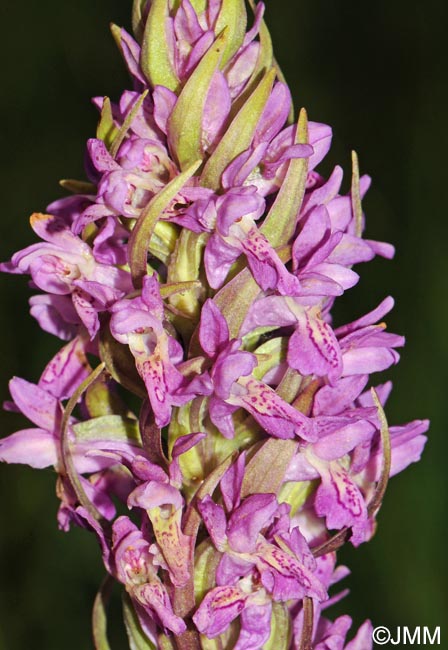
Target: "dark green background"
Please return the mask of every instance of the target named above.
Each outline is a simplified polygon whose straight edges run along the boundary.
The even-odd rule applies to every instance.
[[[364,204],[368,218],[367,236],[393,242],[399,250],[393,263],[379,260],[360,268],[362,283],[346,295],[336,314],[340,322],[362,314],[389,293],[397,299],[396,308],[388,320],[391,330],[405,334],[408,341],[400,365],[389,373],[396,386],[387,411],[391,424],[422,417],[432,418],[431,436],[422,463],[392,481],[379,521],[378,534],[370,544],[340,554],[354,572],[345,582],[352,593],[338,609],[353,614],[357,623],[370,616],[376,625],[442,625],[442,646],[448,632],[443,626],[447,609],[446,510],[447,506],[446,281],[446,103],[444,30],[447,16],[441,16],[442,2],[428,0],[424,3],[382,0],[373,3],[338,0],[301,3],[285,0],[268,0],[267,22],[271,28],[276,54],[291,86],[297,107],[306,106],[311,119],[333,125],[334,141],[330,164],[341,163],[348,172],[351,147],[359,152],[362,171],[371,173],[375,182]],[[123,0],[79,0],[75,3],[29,0],[21,3],[1,3],[1,182],[0,259],[7,259],[12,252],[34,241],[27,218],[62,194],[56,182],[61,177],[81,177],[85,138],[94,134],[97,116],[88,99],[95,94],[117,97],[128,81],[108,29],[109,20],[128,26],[131,2]],[[55,521],[54,477],[52,471],[36,472],[24,467],[0,467],[1,498],[0,569],[0,648],[7,650],[65,650],[90,648],[90,608],[102,571],[95,540],[83,532],[59,533]],[[25,279],[1,276],[1,399],[8,398],[7,381],[14,373],[35,381],[58,342],[40,331],[27,312],[28,292]],[[2,418],[1,435],[9,433],[22,426],[18,417],[6,413]],[[117,638],[115,648],[126,647],[122,637]]]

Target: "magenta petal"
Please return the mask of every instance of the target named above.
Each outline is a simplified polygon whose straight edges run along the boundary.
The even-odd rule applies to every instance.
[[[240,249],[229,245],[217,234],[213,234],[207,243],[204,255],[204,262],[208,281],[211,287],[215,289],[219,289],[223,283],[233,263],[237,260],[241,253]]]
[[[300,283],[297,277],[290,273],[268,241],[255,225],[249,232],[247,238],[243,239],[241,243],[243,250],[247,256],[252,273],[256,281],[263,290],[276,289],[281,295],[294,296],[300,294]]]
[[[275,494],[255,494],[246,498],[232,515],[229,522],[227,534],[231,548],[235,551],[241,553],[251,553],[254,551],[258,536],[261,530],[269,524],[278,508],[278,503]]]
[[[314,399],[313,408],[313,413],[315,416],[320,415],[335,415],[352,405],[355,399],[359,397],[368,382],[368,375],[357,375],[343,378],[342,378],[333,386],[323,386],[317,393]]]
[[[293,259],[296,265],[301,266],[306,259],[312,254],[323,239],[325,235],[329,233],[330,225],[330,221],[328,213],[325,206],[320,206],[310,212],[308,217],[300,222],[301,229],[293,245]]]
[[[284,478],[285,482],[290,481],[310,481],[320,477],[316,468],[308,462],[304,453],[300,452],[294,456],[289,465]]]
[[[347,472],[337,463],[326,464],[320,463],[316,465],[322,477],[322,482],[317,491],[315,499],[315,508],[318,516],[326,517],[328,529],[340,529],[346,526],[364,525],[367,520],[367,511],[364,499],[357,485],[352,481]]]
[[[144,85],[146,84],[146,80],[142,72],[139,64],[140,54],[140,48],[136,41],[123,29],[120,30],[120,45],[123,57],[129,72],[134,79]]]
[[[208,592],[198,609],[194,615],[193,620],[198,630],[209,638],[213,638],[225,631],[230,624],[241,612],[244,608],[246,600],[249,596],[236,587],[226,586],[221,587],[217,587]]]
[[[72,298],[73,304],[78,315],[90,335],[91,339],[93,339],[99,330],[99,323],[98,312],[92,304],[92,300],[90,296],[80,289],[75,289],[72,293]]]
[[[209,413],[212,423],[216,426],[218,430],[225,438],[231,439],[235,436],[235,431],[232,416],[233,413],[237,410],[238,406],[229,404],[218,398],[212,397],[209,403]]]
[[[259,327],[268,326],[274,326],[278,327],[296,324],[296,317],[290,310],[284,297],[278,296],[269,296],[261,298],[253,303],[241,328],[240,333],[242,336]]]
[[[369,245],[372,249],[376,255],[378,255],[387,259],[393,259],[395,252],[395,247],[389,243],[373,241],[371,240],[366,240]]]
[[[429,428],[429,420],[417,420],[401,426],[390,427],[391,443],[391,466],[390,477],[402,471],[410,464],[419,460],[427,439],[424,434]],[[378,481],[381,474],[383,463],[383,454],[380,449],[371,454],[367,467],[367,477],[369,481]]]
[[[182,507],[183,503],[183,499],[179,491],[175,488],[168,484],[161,483],[156,481],[150,481],[139,486],[129,495],[128,502],[129,507],[136,506],[147,510],[166,505],[173,505],[176,510]]]
[[[394,305],[394,301],[392,297],[389,296],[381,302],[379,306],[364,316],[350,323],[335,330],[336,333],[339,338],[344,337],[348,334],[367,326],[375,324],[378,320],[382,319],[385,315],[391,311]]]
[[[35,424],[45,430],[53,431],[58,422],[62,412],[61,407],[57,399],[44,389],[21,378],[15,377],[9,382],[9,389],[15,403],[22,413]]]
[[[188,58],[182,72],[184,76],[189,76],[197,65],[206,52],[212,45],[215,39],[215,35],[212,30],[208,30],[197,40],[188,56]]]
[[[285,83],[277,82],[274,87],[257,125],[254,136],[253,145],[256,146],[262,142],[269,142],[275,137],[287,120],[291,104],[291,95],[289,89]]]
[[[172,461],[170,465],[170,474],[172,465],[177,463],[180,456],[185,453],[197,444],[202,440],[208,436],[205,432],[198,432],[184,435],[178,438],[175,442],[173,446],[171,454],[172,458]]]
[[[67,296],[49,295],[42,295],[38,294],[31,297],[29,301],[30,307],[30,313],[37,321],[40,327],[45,331],[63,340],[69,340],[75,337],[81,323],[72,303],[71,298]]]
[[[77,337],[61,349],[56,355],[47,365],[39,380],[39,387],[43,389],[58,399],[65,399],[70,397],[75,390],[90,373],[90,367],[86,357],[85,345],[81,338]]]
[[[17,432],[7,437],[0,440],[0,460],[4,462],[26,464],[38,469],[56,465],[58,461],[58,442],[54,435],[41,429],[26,429]]]
[[[245,84],[254,70],[257,62],[260,50],[260,42],[253,41],[245,47],[241,48],[235,56],[229,63],[226,69],[226,75],[232,97],[233,98],[237,97],[244,88]],[[258,7],[263,3],[258,3]]]
[[[271,629],[272,605],[270,601],[262,605],[248,605],[243,611],[241,615],[241,628],[238,640],[233,650],[260,650],[270,637]]]
[[[216,583],[220,586],[236,584],[239,579],[250,574],[253,569],[255,562],[255,560],[244,559],[235,554],[224,553],[219,563],[216,573]]]
[[[315,650],[329,650],[327,649],[343,650],[343,645],[344,645],[347,633],[352,624],[352,620],[348,615],[343,615],[336,619],[336,621],[332,622],[322,618],[320,619],[316,633],[316,645],[314,646]]]
[[[331,326],[320,318],[312,316],[311,312],[303,310],[297,313],[297,328],[289,340],[288,349],[288,362],[291,367],[298,370],[303,375],[315,374],[319,376],[329,375],[330,381],[334,381],[341,375],[342,367],[342,360],[339,345]]]
[[[101,172],[104,172],[116,170],[120,170],[120,166],[118,164],[109,153],[103,141],[98,139],[89,139],[87,143],[87,148],[93,164],[96,169]]]
[[[267,385],[252,378],[248,379],[242,378],[239,383],[246,388],[247,393],[238,396],[232,396],[233,403],[237,403],[247,410],[264,429],[268,433],[276,437],[286,439],[299,436],[306,440],[315,440],[315,434],[311,420],[298,411],[278,396],[276,392]]]
[[[315,265],[313,268],[314,273],[320,274],[330,279],[334,282],[339,284],[344,290],[348,289],[356,285],[359,280],[359,275],[352,270],[338,264],[331,264],[323,262]]]
[[[257,360],[254,354],[236,349],[235,351],[230,351],[236,347],[240,342],[235,340],[233,346],[226,349],[220,354],[212,370],[212,378],[214,382],[215,394],[222,399],[227,400],[234,390],[233,387],[236,381],[241,378],[250,375],[257,364]]]
[[[387,348],[371,347],[359,347],[361,348],[343,351],[343,367],[342,374],[345,376],[351,375],[368,374],[384,370],[399,362],[399,355],[396,351]]]
[[[185,41],[188,43],[192,43],[202,36],[203,30],[202,30],[195,11],[189,0],[183,0],[179,7],[174,19],[174,27],[177,38],[181,41]]]
[[[203,134],[202,135],[202,144],[205,149],[213,148],[217,141],[222,135],[229,113],[231,106],[231,99],[228,86],[223,74],[218,70],[213,77],[207,96],[203,110],[202,125]]]
[[[222,506],[215,504],[208,494],[205,498],[198,502],[198,508],[203,520],[213,542],[218,550],[224,550],[226,539],[226,531],[227,523],[225,514]]]
[[[310,121],[309,124],[309,143],[313,146],[314,152],[308,162],[309,167],[308,168],[309,171],[313,170],[325,156],[329,150],[331,144],[332,134],[332,129],[327,125]]]
[[[220,310],[212,300],[208,299],[204,304],[202,308],[200,325],[199,330],[199,338],[202,348],[210,358],[215,358],[220,349],[229,339],[229,331],[227,323]]]
[[[156,85],[153,92],[154,110],[154,116],[156,124],[163,133],[167,134],[167,122],[176,103],[177,99],[176,94],[164,86]]]
[[[266,152],[268,144],[263,142],[253,149],[252,148],[248,149],[235,158],[226,168],[222,175],[222,184],[225,189],[241,186],[261,161]]]
[[[159,580],[155,580],[145,584],[134,589],[134,594],[140,604],[144,607],[154,611],[157,615],[164,628],[171,630],[174,634],[178,635],[185,631],[186,626],[183,620],[174,614],[168,594],[164,585]]]
[[[373,637],[372,639],[373,628],[372,624],[368,619],[359,629],[354,639],[347,644],[344,650],[372,650],[373,646]]]
[[[239,456],[236,462],[231,465],[222,478],[220,483],[221,491],[226,509],[229,512],[238,507],[240,503],[240,499],[241,489],[245,471],[245,452],[243,451]]]
[[[243,223],[248,222],[254,226],[254,222],[262,216],[265,206],[265,200],[259,195],[254,186],[247,186],[249,187],[233,188],[217,200],[217,228],[220,234],[225,237],[235,232],[238,233],[238,229],[231,229],[232,225],[237,224],[243,216],[247,217]],[[240,237],[240,233],[235,236]]]
[[[170,422],[172,407],[172,402],[167,393],[167,384],[164,369],[158,369],[155,362],[151,358],[141,362],[137,358],[136,363],[137,369],[145,384],[154,414],[156,424],[160,428],[165,426]]]
[[[327,598],[326,589],[312,571],[290,554],[272,544],[262,542],[257,548],[257,567],[261,574],[262,582],[266,589],[272,594],[274,599],[285,601],[309,596],[321,601]]]
[[[121,462],[131,470],[132,476],[142,481],[155,481],[163,484],[168,483],[168,478],[165,471],[158,465],[150,461],[145,457],[140,454],[141,450],[136,451],[131,449],[131,452],[125,455],[123,453]]]
[[[325,460],[329,461],[341,458],[346,454],[353,450],[356,446],[370,440],[377,429],[371,423],[366,420],[351,421],[346,423],[342,417],[343,422],[341,427],[335,430],[328,435],[322,438],[313,445],[313,453]],[[316,429],[318,430],[320,422],[316,422]]]
[[[116,514],[116,508],[109,494],[103,488],[101,480],[96,483],[94,480],[88,480],[82,476],[80,476],[80,482],[90,502],[92,502],[101,515],[108,520],[112,520]]]

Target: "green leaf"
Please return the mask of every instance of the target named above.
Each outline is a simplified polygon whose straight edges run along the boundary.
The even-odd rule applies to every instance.
[[[126,136],[131,125],[142,105],[149,91],[147,88],[140,96],[132,108],[128,113],[122,125],[116,134],[111,143],[110,150],[110,154],[115,157],[120,147]]]
[[[283,483],[286,470],[298,448],[298,440],[287,440],[271,438],[264,442],[250,459],[247,464],[242,487],[242,496],[258,493],[270,493],[277,494]]]
[[[128,637],[130,650],[156,650],[156,646],[148,639],[143,630],[136,614],[130,598],[125,592],[122,596],[123,616]]]
[[[66,404],[62,418],[60,431],[61,431],[60,437],[63,472],[67,477],[80,504],[89,512],[92,517],[98,521],[102,521],[103,517],[94,504],[90,500],[85,491],[74,463],[72,456],[69,435],[69,425],[71,416],[77,404],[81,397],[86,391],[101,375],[104,372],[105,364],[101,362],[76,389]]]
[[[289,165],[285,178],[273,204],[265,220],[260,229],[274,247],[285,245],[289,242],[294,233],[298,215],[305,191],[308,166],[308,160],[304,158],[289,160]],[[302,109],[299,116],[296,134],[295,143],[300,144],[308,144],[308,127],[306,110]]]
[[[233,620],[223,633],[213,638],[209,638],[204,635],[200,634],[200,646],[201,650],[221,650],[233,648],[236,646],[240,632],[240,627],[239,620]]]
[[[170,283],[164,284],[160,286],[160,293],[162,298],[165,298],[185,293],[192,290],[199,288],[202,286],[200,282],[196,281],[182,281],[184,282]]]
[[[200,305],[205,298],[205,283],[198,283],[204,271],[202,262],[204,250],[208,236],[206,233],[195,233],[187,229],[183,229],[177,242],[175,250],[168,266],[167,283],[192,282],[197,283],[196,287],[187,292],[170,297],[169,303],[178,312],[178,316],[173,319],[175,327],[179,329],[187,341],[200,318]]]
[[[142,71],[152,86],[161,85],[166,87],[177,93],[181,84],[171,63],[169,52],[169,47],[165,25],[169,10],[169,4],[168,0],[152,0],[151,6],[145,26],[140,60]]]
[[[202,161],[198,160],[182,173],[175,177],[158,193],[154,196],[143,210],[135,225],[128,243],[129,253],[129,261],[133,283],[136,288],[141,288],[142,284],[143,278],[147,273],[147,255],[152,235],[160,216],[177,194],[193,175],[200,165]]]
[[[288,342],[286,337],[276,337],[267,341],[258,347],[255,351],[258,358],[258,364],[252,374],[256,379],[261,380],[268,371],[274,367],[279,365],[286,358],[287,344]]]
[[[190,2],[195,11],[198,16],[207,9],[208,4],[209,0],[190,0]],[[182,0],[171,0],[171,15],[175,15],[181,4]]]
[[[190,0],[191,3],[197,14],[199,14],[203,12],[207,8],[208,0]],[[175,0],[179,3],[180,3],[180,0]]]
[[[249,269],[245,268],[220,289],[213,299],[223,314],[227,321],[229,328],[230,338],[237,338],[241,327],[252,303],[261,291],[259,286],[254,279]],[[284,247],[277,250],[277,254],[284,263],[289,260],[291,253],[289,247]]]
[[[165,221],[158,221],[156,225],[150,241],[149,250],[150,253],[165,264],[168,264],[170,257],[174,250],[179,236],[179,227],[175,224]]]
[[[273,65],[275,68],[277,72],[277,76],[279,81],[280,81],[286,85],[288,85],[284,74],[283,73],[281,68],[276,59],[274,57],[273,61]],[[294,105],[291,101],[291,106],[288,117],[288,123],[289,125],[293,124],[295,120],[294,117]]]
[[[320,379],[312,379],[310,375],[302,380],[299,393],[292,403],[292,406],[305,415],[310,416],[314,398],[316,392],[320,387],[322,385]]]
[[[275,69],[270,69],[263,78],[236,115],[205,166],[201,176],[201,185],[216,190],[220,187],[221,174],[230,162],[250,146],[259,119],[269,98],[276,73]]]
[[[228,457],[217,467],[210,472],[197,490],[193,499],[188,506],[184,519],[184,533],[192,537],[194,544],[196,539],[199,527],[202,521],[202,518],[197,508],[197,502],[208,495],[212,496],[222,477],[236,459],[238,454],[234,453]]]
[[[96,187],[94,184],[87,181],[80,181],[73,179],[62,179],[59,181],[59,185],[68,191],[77,194],[96,194]]]
[[[115,124],[112,113],[111,103],[109,97],[104,97],[100,120],[98,124],[96,134],[97,138],[103,140],[108,149],[119,131]]]
[[[253,302],[261,290],[259,286],[255,281],[250,271],[246,267],[234,278],[220,289],[213,299],[225,317],[229,326],[230,338],[234,338],[238,337],[239,330]]]
[[[222,0],[221,9],[219,13],[215,27],[215,34],[220,33],[224,28],[228,28],[228,37],[221,63],[222,68],[238,50],[242,44],[245,36],[247,23],[247,15],[244,0]]]
[[[286,605],[278,602],[273,602],[271,625],[271,633],[269,639],[263,646],[263,650],[286,650],[289,648],[291,639],[291,618]]]
[[[389,428],[385,413],[376,391],[372,386],[371,391],[372,399],[377,409],[380,426],[380,430],[382,446],[383,460],[383,465],[380,477],[373,496],[370,501],[367,508],[369,516],[375,516],[382,503],[387,487],[390,474],[391,464],[391,445]]]
[[[313,601],[310,597],[304,596],[302,604],[302,612],[303,616],[302,623],[302,630],[298,650],[311,650],[314,626],[314,606]]]
[[[87,420],[74,425],[72,427],[75,432],[77,442],[86,442],[98,440],[113,440],[119,442],[127,442],[141,446],[141,441],[138,421],[134,419],[128,418],[118,415],[106,415]]]
[[[256,432],[250,431],[245,426],[235,426],[236,433],[234,438],[228,439],[223,436],[214,425],[209,422],[205,423],[207,412],[207,399],[197,398],[185,406],[174,409],[169,428],[169,446],[170,452],[175,442],[180,436],[188,434],[194,431],[207,431],[207,438],[202,440],[189,450],[180,456],[179,461],[184,480],[184,489],[188,497],[192,496],[197,489],[208,476],[212,470],[218,466],[235,452],[252,444],[257,438]]]
[[[114,23],[110,23],[110,28],[112,36],[120,52],[121,53],[122,53],[121,36],[121,28],[117,25]]]
[[[285,502],[289,504],[291,508],[290,515],[293,516],[297,513],[300,508],[314,491],[318,485],[318,481],[291,481],[283,484],[279,492],[278,501],[281,503]]]
[[[355,220],[355,234],[358,238],[362,236],[363,224],[363,217],[360,190],[360,177],[358,156],[356,152],[352,150],[352,170],[351,193],[352,210]]]
[[[204,106],[210,89],[211,80],[222,58],[227,41],[227,29],[224,29],[202,58],[182,90],[171,114],[168,127],[171,146],[173,148],[181,169],[184,170],[195,161],[202,157],[203,153],[202,142],[203,131],[202,127]]]
[[[100,357],[105,364],[107,370],[114,380],[133,393],[143,399],[147,397],[147,392],[145,386],[136,369],[135,365],[135,361],[129,349],[129,347],[116,341],[112,335],[107,325],[101,328],[99,347]]]
[[[211,541],[208,539],[202,542],[195,550],[194,585],[194,591],[196,602],[198,605],[209,590],[215,586],[215,574],[222,554],[218,552]]]
[[[132,10],[132,26],[133,32],[136,38],[140,42],[142,39],[144,30],[143,19],[143,10],[147,3],[146,0],[134,0]]]
[[[111,650],[110,647],[107,636],[107,619],[106,608],[110,597],[114,582],[110,576],[106,576],[101,585],[95,599],[92,614],[92,632],[95,650]]]
[[[95,418],[107,415],[114,415],[129,416],[128,410],[118,393],[109,386],[109,382],[106,378],[102,376],[91,386],[87,390],[85,394],[85,404],[91,418]]]
[[[297,396],[300,388],[303,382],[303,379],[302,375],[292,368],[288,367],[284,374],[280,383],[276,389],[276,393],[284,400],[289,403],[293,402]]]
[[[260,49],[259,54],[253,75],[255,78],[261,71],[263,73],[273,65],[273,51],[272,40],[264,19],[262,19],[260,27],[259,37],[260,45]],[[256,4],[254,0],[249,0],[249,4],[254,12],[255,13]]]

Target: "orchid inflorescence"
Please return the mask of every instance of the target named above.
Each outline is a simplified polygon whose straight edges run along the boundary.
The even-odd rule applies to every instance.
[[[361,203],[371,179],[360,175],[355,153],[350,192],[341,195],[342,170],[338,165],[327,179],[315,170],[330,148],[332,132],[327,125],[308,121],[304,109],[294,123],[289,90],[274,59],[262,3],[249,2],[254,15],[249,30],[244,0],[135,0],[133,10],[133,35],[113,25],[112,30],[133,82],[115,104],[107,98],[93,99],[101,115],[96,136],[87,142],[86,181],[61,181],[72,194],[49,205],[46,214],[33,214],[30,224],[41,241],[14,254],[1,270],[31,276],[31,313],[43,329],[66,342],[35,383],[13,377],[6,408],[23,413],[35,425],[0,441],[0,460],[56,469],[60,529],[78,525],[96,534],[108,576],[93,607],[95,648],[108,648],[104,604],[113,580],[124,585],[124,615],[131,648],[267,650],[372,649],[371,623],[367,620],[349,643],[350,616],[328,620],[323,611],[346,593],[329,595],[330,587],[348,574],[348,568],[336,565],[336,549],[349,540],[355,547],[371,538],[388,479],[420,458],[428,425],[425,420],[388,428],[383,408],[392,387],[390,382],[367,389],[371,374],[397,363],[404,338],[388,332],[382,319],[394,305],[390,296],[366,315],[344,326],[332,326],[333,301],[359,281],[353,265],[394,254],[392,245],[363,238],[364,220]]]

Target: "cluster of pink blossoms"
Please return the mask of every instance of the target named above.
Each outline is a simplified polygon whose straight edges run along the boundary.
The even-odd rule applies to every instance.
[[[101,115],[96,138],[87,141],[86,181],[64,181],[74,195],[52,203],[45,214],[33,214],[30,225],[42,241],[17,252],[1,270],[31,276],[31,313],[44,330],[67,342],[43,371],[37,385],[20,378],[11,379],[9,409],[22,412],[34,425],[0,441],[0,460],[56,469],[60,505],[57,522],[64,531],[73,523],[95,532],[109,576],[125,586],[125,620],[132,648],[137,637],[149,648],[261,650],[367,650],[373,646],[369,620],[348,643],[349,616],[329,621],[323,611],[343,595],[328,592],[349,570],[336,564],[336,549],[348,539],[356,546],[371,538],[388,478],[419,459],[426,439],[427,420],[388,428],[382,408],[391,390],[390,382],[368,389],[370,375],[397,363],[404,338],[388,332],[382,319],[394,305],[391,297],[354,322],[334,328],[330,313],[334,300],[359,281],[353,265],[395,252],[389,244],[363,239],[362,198],[371,180],[358,174],[355,156],[350,193],[341,195],[342,169],[337,166],[327,180],[315,170],[330,148],[331,128],[308,120],[303,110],[296,124],[291,118],[291,97],[274,59],[260,1],[248,32],[245,0],[136,0],[133,11],[134,40],[124,29],[112,28],[134,84],[115,104],[104,98],[94,99]],[[94,636],[97,648],[105,631],[96,624]]]

